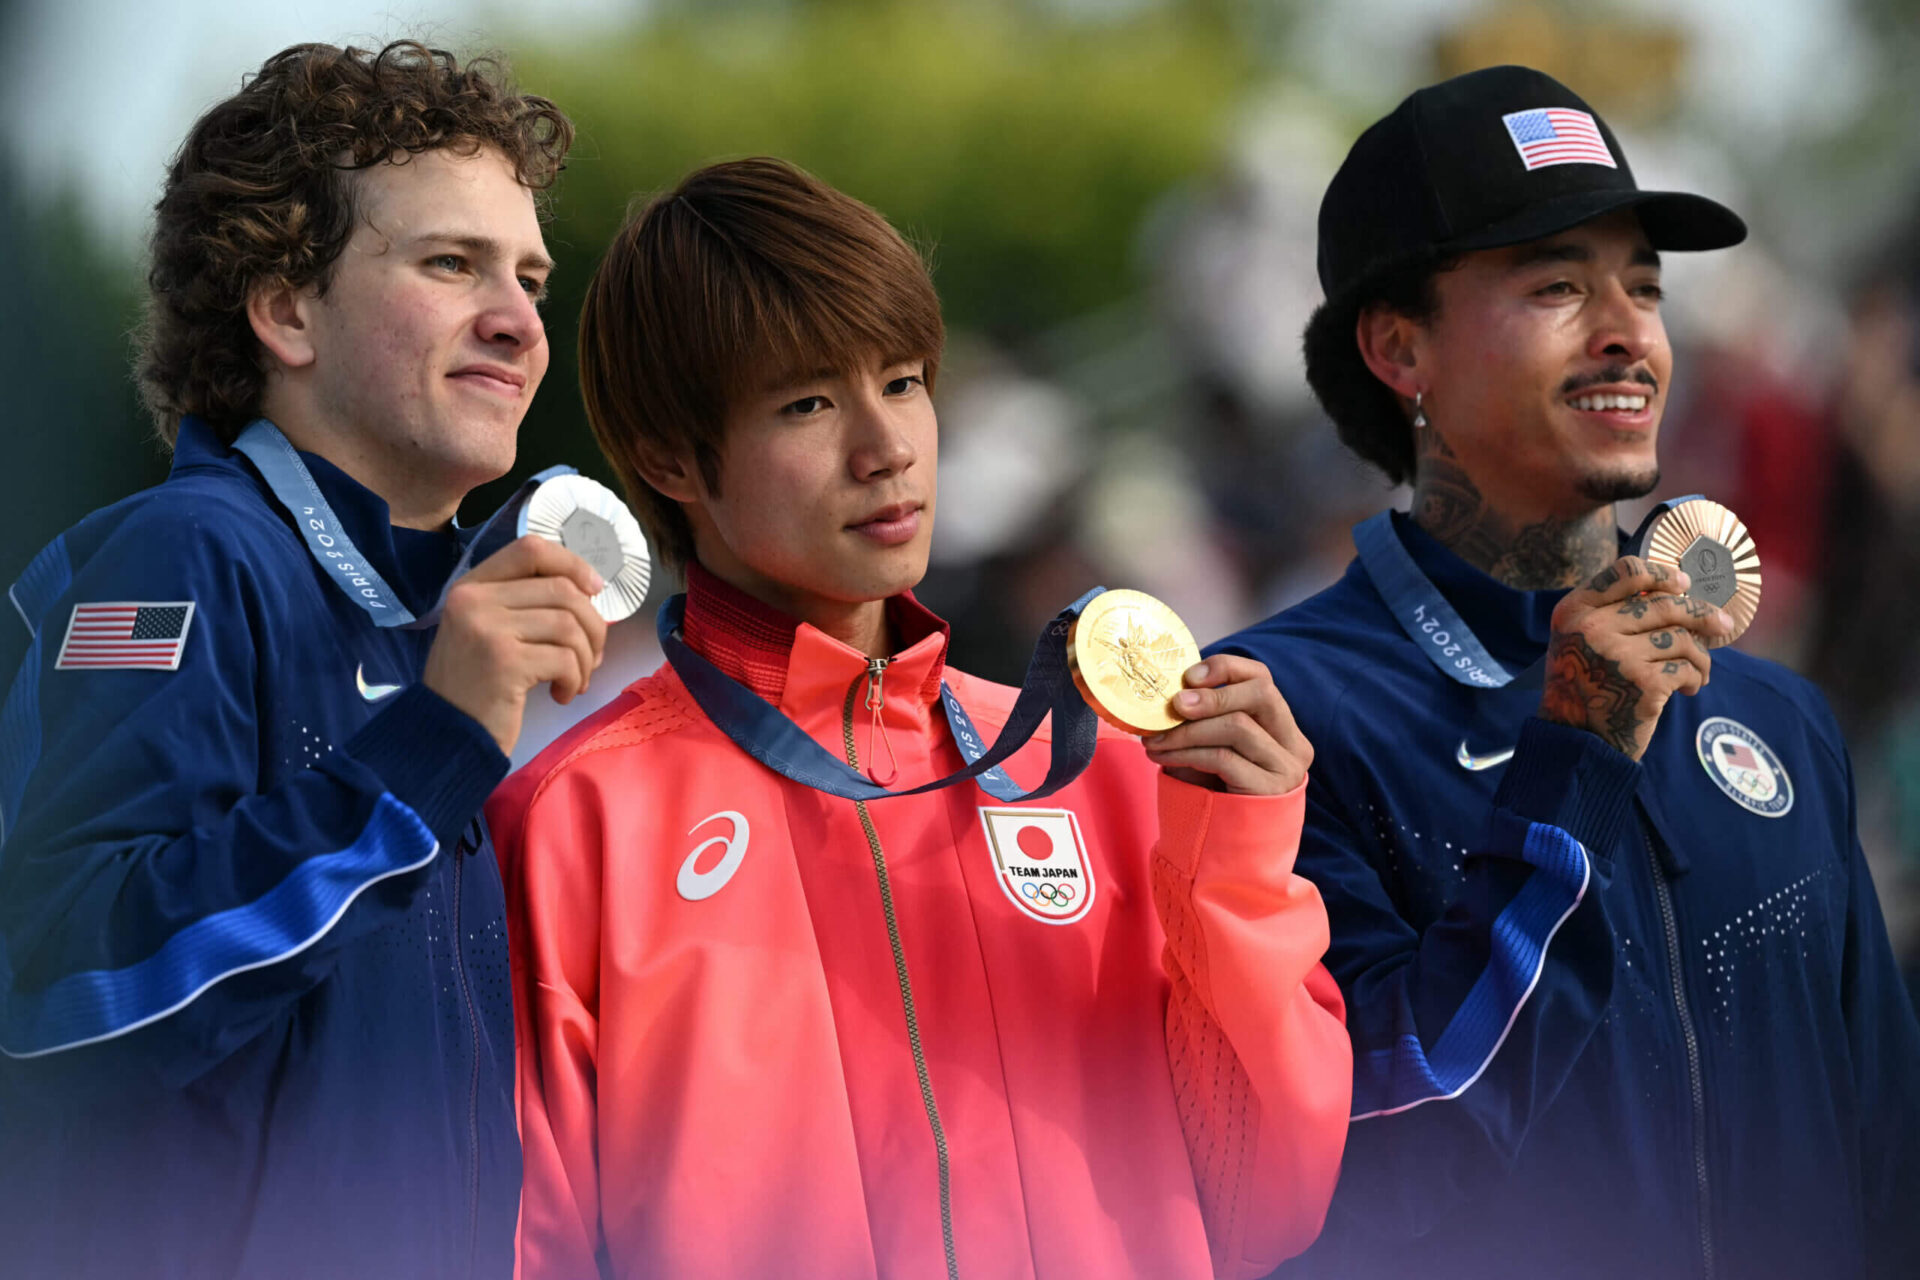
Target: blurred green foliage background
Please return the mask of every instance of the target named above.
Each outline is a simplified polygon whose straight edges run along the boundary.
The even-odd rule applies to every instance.
[[[686,6],[605,45],[569,50],[522,47],[512,60],[519,80],[560,101],[579,127],[578,141],[556,195],[548,245],[558,264],[547,309],[555,365],[522,430],[522,460],[556,458],[599,467],[575,383],[574,327],[586,279],[633,201],[672,185],[698,164],[763,153],[788,159],[880,209],[930,256],[949,325],[1016,346],[1028,335],[1123,299],[1139,287],[1130,261],[1139,223],[1157,198],[1215,165],[1231,113],[1255,70],[1232,26],[1203,4],[1154,8],[1118,22],[1050,21],[1012,6],[831,0],[789,8]],[[476,509],[502,489],[476,493]]]
[[[1163,193],[1215,166],[1232,112],[1258,70],[1243,26],[1207,2],[1144,7],[1122,18],[1091,23],[1015,5],[826,0],[814,4],[668,6],[615,40],[585,45],[519,39],[509,52],[518,81],[557,100],[577,122],[579,138],[552,202],[548,245],[558,264],[546,310],[554,364],[522,430],[522,469],[563,459],[610,480],[587,431],[576,385],[574,329],[586,279],[631,202],[710,160],[765,153],[787,158],[882,210],[932,258],[950,325],[1010,342],[1118,301],[1140,287],[1130,259],[1141,218]],[[165,476],[166,456],[146,435],[127,369],[141,291],[138,265],[89,240],[72,196],[34,201],[9,188],[0,245],[35,305],[5,313],[4,347],[25,378],[27,411],[8,465],[36,476],[21,503],[0,509],[0,580],[11,581],[36,547],[94,506]],[[488,510],[511,481],[475,492],[465,514]]]

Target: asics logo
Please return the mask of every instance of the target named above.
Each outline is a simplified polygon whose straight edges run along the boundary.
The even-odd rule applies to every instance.
[[[356,669],[356,686],[361,697],[368,702],[376,702],[398,692],[403,686],[398,684],[378,684],[370,685],[365,681],[363,665],[358,665]]]
[[[750,831],[746,818],[737,811],[720,811],[698,822],[688,833],[689,837],[711,823],[725,819],[731,824],[730,834],[711,836],[693,849],[680,866],[676,886],[680,895],[688,901],[701,901],[714,895],[728,883],[741,866],[748,850]],[[724,853],[708,871],[699,871],[698,866],[703,854],[716,845],[724,846]]]

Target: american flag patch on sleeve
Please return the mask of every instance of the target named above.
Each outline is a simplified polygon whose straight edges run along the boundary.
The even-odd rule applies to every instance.
[[[55,667],[59,670],[178,669],[195,606],[190,602],[117,602],[76,604]]]
[[[1577,163],[1594,164],[1612,168],[1618,167],[1592,116],[1584,111],[1560,108],[1545,108],[1506,114],[1502,119],[1527,171],[1563,164]]]

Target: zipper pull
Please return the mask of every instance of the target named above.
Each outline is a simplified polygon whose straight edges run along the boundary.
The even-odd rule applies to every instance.
[[[898,761],[882,720],[884,697],[882,684],[884,671],[891,659],[881,657],[869,658],[867,674],[869,682],[864,704],[870,713],[867,758],[869,762],[867,770],[868,777],[878,786],[890,786],[898,776]],[[876,736],[886,747],[889,764],[887,773],[883,778],[878,771],[878,753],[874,746]]]

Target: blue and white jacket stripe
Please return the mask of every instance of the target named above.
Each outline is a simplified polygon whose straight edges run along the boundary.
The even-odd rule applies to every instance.
[[[1486,965],[1429,1050],[1414,1025],[1404,1025],[1391,1045],[1369,1050],[1355,1068],[1354,1121],[1393,1114],[1425,1103],[1457,1097],[1487,1070],[1541,979],[1552,937],[1585,897],[1591,878],[1591,862],[1580,842],[1561,829],[1542,823],[1528,823],[1516,842],[1521,860],[1538,869],[1491,924]]]
[[[75,972],[36,992],[10,992],[0,1052],[19,1059],[78,1048],[131,1032],[178,1011],[226,977],[286,960],[322,940],[361,892],[385,878],[421,868],[438,852],[439,844],[413,811],[385,793],[376,798],[373,816],[352,844],[335,852],[314,854],[289,871],[281,882],[251,902],[211,913],[184,925],[147,958],[118,969]]]

